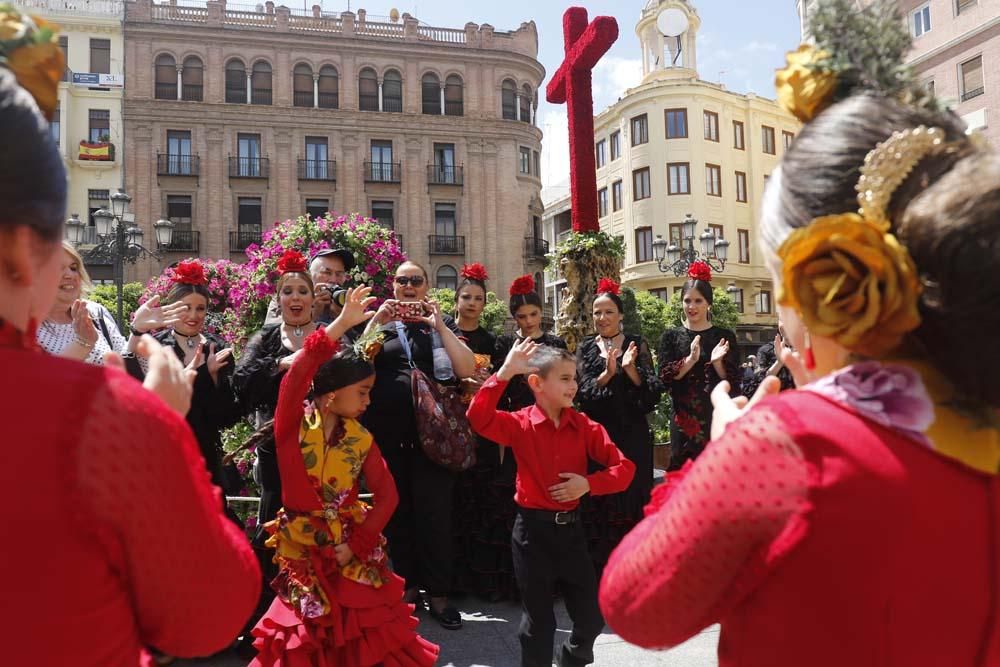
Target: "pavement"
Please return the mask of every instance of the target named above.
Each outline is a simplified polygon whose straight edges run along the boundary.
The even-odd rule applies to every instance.
[[[439,667],[518,667],[520,654],[517,633],[520,616],[520,605],[511,602],[487,603],[472,597],[452,600],[462,611],[464,628],[455,632],[442,629],[425,611],[418,613],[421,622],[418,631],[425,638],[442,646]],[[648,651],[629,644],[608,629],[598,639],[595,646],[595,665],[599,667],[650,667],[655,666],[678,667],[717,667],[716,651],[719,633],[719,626],[712,626],[678,647],[665,651]],[[203,660],[187,660],[174,663],[176,667],[245,667],[246,662],[231,652]],[[556,603],[557,632],[556,647],[568,636],[571,623],[561,601]]]

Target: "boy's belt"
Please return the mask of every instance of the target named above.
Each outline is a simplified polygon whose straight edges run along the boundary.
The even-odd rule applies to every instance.
[[[519,507],[519,512],[527,518],[534,520],[542,521],[559,525],[565,525],[575,523],[579,517],[578,509],[574,509],[569,511],[554,511]]]

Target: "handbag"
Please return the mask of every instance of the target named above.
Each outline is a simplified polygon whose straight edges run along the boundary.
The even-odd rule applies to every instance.
[[[417,431],[422,450],[432,462],[454,472],[459,472],[469,469],[475,464],[476,438],[466,416],[466,407],[462,400],[461,393],[453,388],[440,385],[415,366],[403,323],[397,323],[396,330],[409,362],[411,375],[411,385]]]

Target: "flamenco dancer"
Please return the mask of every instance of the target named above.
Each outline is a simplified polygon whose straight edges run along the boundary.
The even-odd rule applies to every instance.
[[[722,383],[716,390],[711,443],[687,471],[656,491],[646,519],[622,542],[606,567],[600,599],[608,621],[625,639],[647,647],[675,646],[711,623],[721,623],[719,665],[983,666],[1000,664],[998,473],[1000,469],[1000,351],[995,340],[1000,321],[1000,281],[981,279],[1000,273],[1000,156],[939,105],[902,62],[910,46],[909,33],[891,6],[879,4],[859,11],[852,0],[819,3],[812,17],[815,46],[802,45],[778,76],[778,99],[807,123],[769,181],[763,200],[762,241],[778,292],[779,315],[794,350],[780,352],[799,389],[778,393],[779,380],[768,377],[747,408],[745,399],[730,400]]]
[[[250,667],[309,666],[368,667],[413,667],[434,665],[439,649],[413,632],[418,622],[412,614],[415,606],[402,602],[405,581],[389,570],[382,531],[399,502],[394,482],[370,433],[357,421],[367,406],[375,377],[371,363],[352,348],[340,349],[341,335],[375,315],[364,310],[375,301],[367,287],[348,290],[344,308],[333,323],[309,335],[282,383],[274,423],[277,457],[281,476],[283,505],[276,520],[268,524],[268,546],[275,548],[279,572],[272,585],[278,596],[252,632],[258,655]],[[360,476],[376,497],[373,508],[358,499]],[[303,401],[311,392],[313,398],[306,408]]]

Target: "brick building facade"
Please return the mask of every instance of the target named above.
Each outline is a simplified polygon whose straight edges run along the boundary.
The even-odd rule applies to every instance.
[[[363,10],[327,15],[317,7],[307,14],[268,4],[252,11],[212,0],[204,7],[188,7],[138,0],[125,2],[126,87],[124,109],[126,190],[133,195],[132,211],[150,239],[153,221],[166,216],[176,223],[174,242],[161,260],[135,266],[130,279],[146,279],[166,264],[188,256],[241,259],[243,249],[274,221],[327,210],[370,214],[398,231],[408,256],[428,266],[433,284],[451,286],[463,262],[483,261],[498,286],[541,266],[539,157],[541,133],[534,123],[537,92],[545,73],[537,57],[537,32],[532,21],[509,33],[468,22],[463,29],[429,28],[408,15],[372,22]]]

